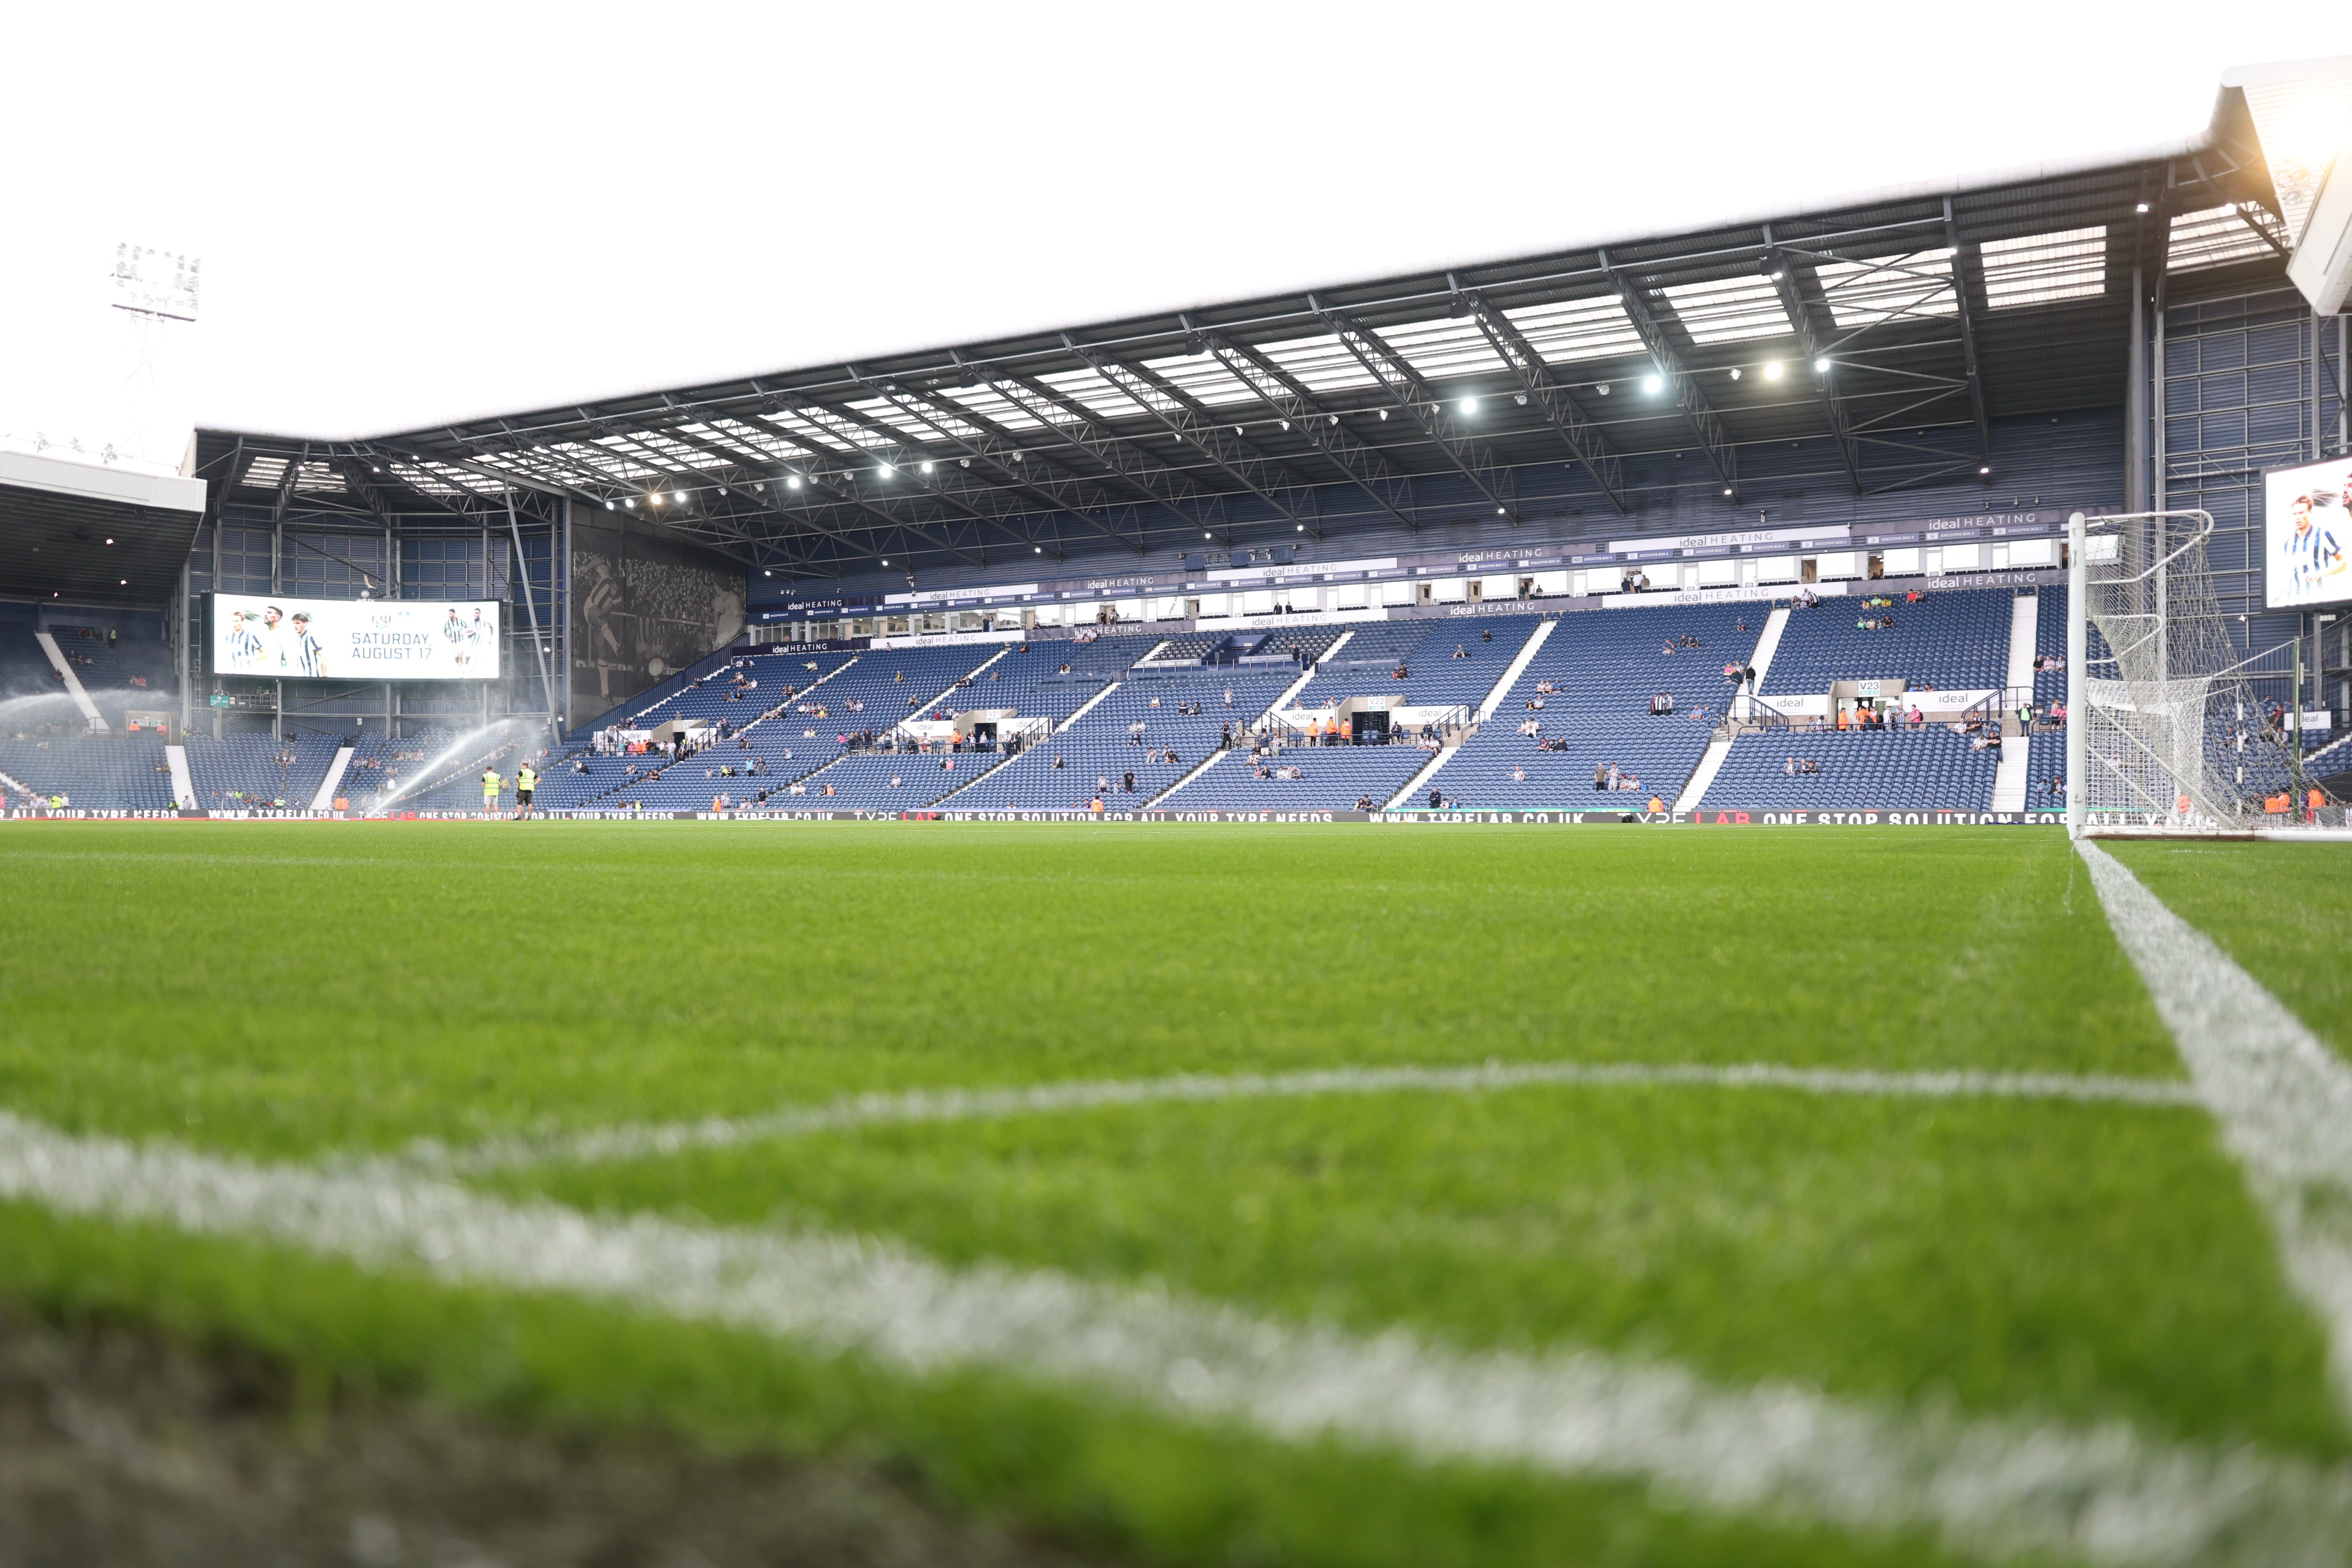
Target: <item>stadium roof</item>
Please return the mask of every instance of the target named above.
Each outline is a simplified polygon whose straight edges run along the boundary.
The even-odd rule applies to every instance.
[[[0,597],[39,600],[54,598],[79,605],[152,605],[173,593],[206,505],[205,485],[194,479],[138,474],[101,466],[18,453],[0,452]]]
[[[1739,449],[1760,442],[1829,437],[1856,492],[1904,488],[1988,471],[1995,420],[2121,404],[2135,269],[2181,296],[2278,279],[2288,241],[2241,90],[2230,89],[2200,142],[2084,167],[2028,171],[1648,238],[597,401],[346,442],[203,433],[200,472],[218,479],[222,504],[387,521],[394,511],[502,510],[509,487],[637,514],[785,577],[831,577],[1051,555],[1143,555],[1260,527],[1339,536],[1357,519],[1410,528],[1521,513],[1507,470],[1538,462],[1569,464],[1598,504],[1625,510],[1628,460],[1664,452],[1705,454],[1730,506],[1740,499]]]

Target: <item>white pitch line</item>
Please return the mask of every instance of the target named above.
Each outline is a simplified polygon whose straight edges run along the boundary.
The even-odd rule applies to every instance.
[[[456,1152],[426,1140],[410,1146],[403,1161],[418,1168],[462,1173],[640,1159],[873,1125],[971,1121],[1142,1104],[1411,1092],[1472,1092],[1553,1086],[1679,1085],[1862,1096],[2056,1100],[2161,1106],[2202,1104],[2188,1082],[2120,1077],[1969,1071],[1893,1072],[1757,1064],[1731,1065],[1556,1062],[1513,1064],[1492,1062],[1472,1067],[1406,1066],[1313,1069],[1279,1074],[1180,1075],[1129,1080],[1071,1080],[1024,1087],[869,1093],[751,1117],[629,1124],[569,1135],[498,1138]]]
[[[901,1373],[985,1366],[1120,1398],[1187,1420],[1234,1424],[1281,1440],[1340,1439],[1433,1461],[1500,1464],[1567,1477],[1630,1479],[1691,1506],[1856,1529],[1930,1531],[1955,1551],[1988,1558],[2053,1552],[2112,1564],[2339,1565],[2352,1550],[2352,1472],[2254,1450],[2166,1446],[2117,1423],[2084,1431],[2017,1418],[1971,1419],[1844,1402],[1792,1383],[1722,1387],[1672,1365],[1589,1352],[1532,1355],[1452,1351],[1398,1329],[1371,1338],[1267,1320],[1191,1299],[994,1266],[952,1270],[898,1247],[852,1237],[692,1227],[653,1216],[595,1217],[544,1201],[510,1203],[428,1178],[248,1163],[165,1145],[70,1134],[0,1111],[0,1200],[38,1203],[65,1215],[264,1240],[354,1262],[371,1270],[414,1269],[449,1285],[562,1292],[676,1319],[713,1322],[863,1357]]]
[[[2145,981],[2159,1016],[2174,1037],[2199,1098],[2221,1124],[2226,1144],[2242,1165],[2279,1237],[2289,1277],[2327,1330],[2332,1376],[2341,1407],[2352,1411],[2352,1069],[2274,996],[2201,932],[2169,910],[2125,867],[2088,839],[2077,841],[2113,931]]]

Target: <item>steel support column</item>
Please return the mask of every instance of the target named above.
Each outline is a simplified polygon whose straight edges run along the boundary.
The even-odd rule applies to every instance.
[[[1737,450],[1723,422],[1684,363],[1631,277],[1612,263],[1605,250],[1599,252],[1600,265],[1616,290],[1622,306],[1656,367],[1675,391],[1676,405],[1735,505],[1740,500]]]

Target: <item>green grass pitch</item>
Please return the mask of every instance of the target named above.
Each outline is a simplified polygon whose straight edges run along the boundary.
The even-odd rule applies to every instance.
[[[972,825],[17,825],[0,834],[0,1108],[52,1125],[271,1162],[310,1162],[820,1103],[848,1093],[1353,1067],[1571,1061],[2052,1073],[2178,1081],[2183,1069],[2073,849],[2056,831],[1332,830]],[[1878,1408],[2126,1425],[2154,1440],[2344,1462],[2352,1433],[2328,1391],[2324,1335],[2285,1282],[2266,1226],[2204,1113],[2184,1106],[1856,1096],[1633,1083],[1107,1107],[962,1122],[850,1128],[717,1149],[475,1176],[483,1191],[728,1227],[775,1226],[891,1237],[950,1266],[1064,1270],[1371,1336],[1396,1325],[1465,1350],[1595,1349],[1684,1366],[1725,1385],[1788,1380]],[[882,1455],[946,1501],[1093,1552],[1165,1563],[1910,1563],[1938,1559],[1927,1542],[1686,1508],[1640,1486],[1407,1459],[1332,1440],[1289,1445],[991,1372],[912,1377],[775,1341],[552,1297],[448,1287],[262,1245],[78,1220],[0,1204],[0,1290],[55,1314],[96,1309],[259,1346],[325,1374],[557,1423],[663,1426],[719,1446]],[[2352,853],[2336,846],[2133,844],[2116,854],[2341,1051],[2352,1053]]]

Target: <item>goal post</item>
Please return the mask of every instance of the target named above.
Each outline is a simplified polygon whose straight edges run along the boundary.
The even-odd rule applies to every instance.
[[[2065,818],[2074,837],[2102,829],[2195,835],[2287,827],[2314,816],[2299,750],[2300,692],[2276,716],[2255,692],[2249,671],[2257,659],[2233,639],[2215,593],[2207,550],[2215,521],[2208,511],[2196,510],[2069,518]]]

